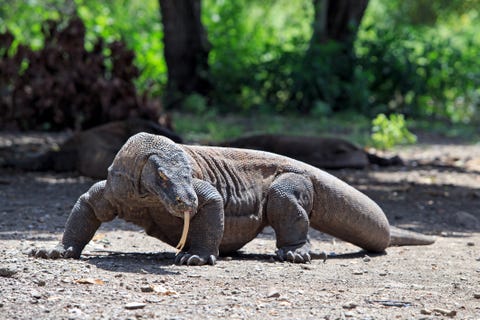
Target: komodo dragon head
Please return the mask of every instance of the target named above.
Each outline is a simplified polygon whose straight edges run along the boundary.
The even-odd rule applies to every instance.
[[[141,196],[153,197],[160,201],[171,214],[184,219],[185,213],[192,215],[196,212],[198,204],[198,200],[193,187],[192,167],[184,151],[173,142],[166,138],[159,136],[147,135],[154,138],[154,145],[152,145],[150,139],[140,140],[136,148],[143,149],[150,149],[141,171],[139,185]]]
[[[141,168],[140,178],[138,187],[141,197],[155,198],[160,201],[171,214],[184,220],[184,227],[177,249],[182,250],[186,242],[189,229],[189,223],[192,216],[196,213],[198,205],[198,199],[193,184],[192,166],[184,150],[169,139],[164,137],[145,133],[141,133],[130,138],[126,145],[133,147],[133,153],[137,152],[137,157],[145,157],[144,161],[139,162],[144,164]]]

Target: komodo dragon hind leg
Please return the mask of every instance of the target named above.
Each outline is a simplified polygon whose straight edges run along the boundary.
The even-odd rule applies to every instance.
[[[297,263],[305,263],[311,260],[310,253],[310,243],[308,238],[309,220],[309,214],[312,210],[313,198],[313,186],[311,180],[299,174],[291,173],[285,173],[276,178],[270,187],[267,197],[266,212],[267,220],[274,230],[276,234],[277,256],[279,260]]]

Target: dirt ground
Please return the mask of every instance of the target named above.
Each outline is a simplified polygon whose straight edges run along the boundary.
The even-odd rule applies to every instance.
[[[221,319],[225,318],[242,319],[480,319],[480,145],[467,145],[460,141],[420,136],[420,145],[396,150],[408,163],[405,167],[371,168],[364,170],[341,170],[332,172],[369,195],[383,207],[390,221],[394,225],[439,236],[436,243],[429,246],[389,248],[385,254],[371,255],[352,245],[312,231],[311,236],[315,250],[328,252],[328,260],[316,259],[305,265],[276,262],[274,258],[275,243],[273,230],[268,229],[236,255],[220,258],[216,266],[189,267],[173,265],[174,249],[151,237],[132,225],[119,221],[103,225],[86,249],[80,260],[47,260],[31,258],[26,254],[31,248],[54,246],[61,236],[64,223],[75,201],[95,181],[72,174],[19,172],[9,169],[0,169],[0,319]],[[0,133],[0,149],[5,155],[12,146],[25,151],[42,142],[54,143],[62,135],[13,135]]]

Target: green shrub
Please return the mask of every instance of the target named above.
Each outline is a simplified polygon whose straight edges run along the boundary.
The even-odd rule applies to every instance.
[[[371,141],[374,147],[382,149],[389,149],[400,144],[411,144],[416,142],[416,136],[408,130],[405,118],[402,114],[392,114],[388,117],[384,114],[380,114],[372,120],[372,126]]]
[[[357,54],[360,63],[367,74],[371,95],[370,99],[373,114],[383,112],[388,113],[395,112],[417,117],[434,117],[455,122],[470,122],[478,116],[480,89],[480,61],[477,56],[480,43],[478,35],[478,11],[470,10],[465,12],[452,10],[448,14],[442,9],[430,4],[429,10],[438,10],[438,14],[429,13],[421,25],[421,16],[409,17],[398,16],[398,8],[410,12],[420,4],[412,1],[396,2],[385,4],[378,1],[371,1],[356,43]],[[422,0],[422,8],[426,10],[426,3]]]
[[[345,48],[339,43],[327,43],[308,52],[312,30],[313,8],[311,0],[244,1],[202,0],[202,16],[212,48],[209,58],[211,77],[216,89],[206,101],[213,103],[217,110],[230,112],[249,111],[265,113],[307,111],[319,118],[327,117],[339,110],[355,111],[371,117],[379,113],[401,113],[411,117],[434,117],[460,123],[478,120],[480,101],[480,60],[477,55],[480,45],[478,0],[430,2],[426,0],[388,1],[370,0],[356,41],[354,54],[344,55]],[[108,42],[123,39],[136,54],[135,63],[141,73],[135,84],[140,91],[148,91],[151,95],[162,96],[167,79],[166,65],[163,55],[163,33],[157,0],[136,1],[130,0],[115,0],[103,2],[91,0],[75,0],[76,9],[87,27],[87,49],[91,49],[95,38],[101,37]],[[0,32],[8,27],[18,41],[12,47],[13,52],[19,43],[27,44],[35,49],[42,48],[41,22],[48,18],[57,20],[73,12],[69,2],[54,0],[39,1],[10,1],[8,5],[0,6]]]

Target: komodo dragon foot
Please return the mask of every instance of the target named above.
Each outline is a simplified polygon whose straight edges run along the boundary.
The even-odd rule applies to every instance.
[[[211,265],[215,265],[216,261],[216,257],[213,255],[202,255],[190,254],[187,252],[181,252],[176,256],[175,260],[175,264],[180,265],[196,266],[208,264]]]
[[[303,245],[299,247],[295,246],[283,247],[276,251],[277,258],[282,262],[284,261],[296,263],[307,263],[311,262],[311,257],[309,253],[310,251],[310,243],[307,242]]]
[[[29,255],[37,258],[52,259],[67,258],[71,258],[78,259],[80,256],[80,252],[76,251],[75,251],[73,247],[69,247],[66,249],[60,244],[58,244],[58,245],[51,249],[42,248],[30,250]]]

